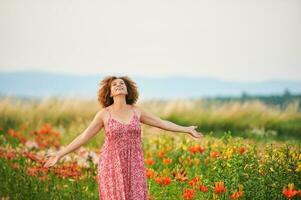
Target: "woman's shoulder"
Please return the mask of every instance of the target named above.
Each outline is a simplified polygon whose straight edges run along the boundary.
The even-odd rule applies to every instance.
[[[138,113],[140,117],[142,111],[141,107],[140,107],[136,105],[132,105],[132,107],[136,113]]]
[[[108,108],[109,106],[105,107],[104,107],[98,110],[96,114],[97,115],[101,118],[104,119],[107,117],[109,111]]]

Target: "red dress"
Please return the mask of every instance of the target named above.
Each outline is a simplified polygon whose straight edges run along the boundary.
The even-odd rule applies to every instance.
[[[147,189],[147,182],[144,161],[144,156],[141,143],[141,127],[139,118],[134,109],[133,110],[133,115],[129,123],[125,124],[111,117],[111,114],[108,108],[106,108],[110,115],[107,124],[105,124],[105,141],[101,149],[98,166],[97,180],[100,200],[146,200],[148,192]]]

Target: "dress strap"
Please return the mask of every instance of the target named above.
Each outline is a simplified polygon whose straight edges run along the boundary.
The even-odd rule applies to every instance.
[[[131,106],[134,113],[135,116],[136,114],[136,112],[133,106]]]
[[[135,115],[137,120],[139,116],[138,115],[134,108],[135,107],[132,107],[134,114],[133,118],[134,116],[135,118]]]
[[[111,119],[111,114],[109,108],[107,106],[106,109],[108,112]]]
[[[106,107],[106,109],[109,114],[109,115],[111,119],[111,113],[108,107]],[[134,108],[132,107],[134,106],[131,107],[132,109],[135,117],[136,113],[136,112]]]

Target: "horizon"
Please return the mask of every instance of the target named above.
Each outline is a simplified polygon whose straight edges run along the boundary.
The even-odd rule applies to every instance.
[[[231,80],[210,76],[206,76],[194,74],[189,75],[185,74],[180,74],[162,75],[158,74],[154,75],[140,74],[120,73],[100,73],[102,72],[96,73],[89,73],[85,74],[77,73],[72,73],[57,71],[48,70],[40,69],[33,69],[13,70],[1,70],[0,68],[0,73],[12,73],[10,74],[17,73],[41,73],[57,75],[76,76],[80,77],[85,76],[93,76],[100,75],[104,76],[108,75],[117,76],[128,76],[132,77],[149,78],[159,78],[157,79],[164,78],[195,78],[212,79],[214,80],[228,82],[249,83],[259,83],[275,81],[296,82],[300,82],[301,78],[299,79],[294,79],[276,78],[272,78],[260,80]]]

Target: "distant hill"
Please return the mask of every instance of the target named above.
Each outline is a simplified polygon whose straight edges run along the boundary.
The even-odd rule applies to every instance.
[[[163,78],[152,78],[140,76],[131,76],[137,84],[140,94],[140,99],[157,99],[180,98],[214,97],[221,96],[231,96],[233,97],[251,95],[280,95],[288,92],[292,94],[301,94],[301,81],[295,81],[275,80],[252,83],[217,80],[213,78],[176,76]],[[96,98],[99,81],[105,76],[105,74],[89,75],[84,76],[78,75],[71,75],[37,71],[21,71],[19,72],[0,72],[0,96],[11,95],[11,96],[28,97],[36,97],[38,98],[47,96],[72,97],[76,96],[82,98]]]

